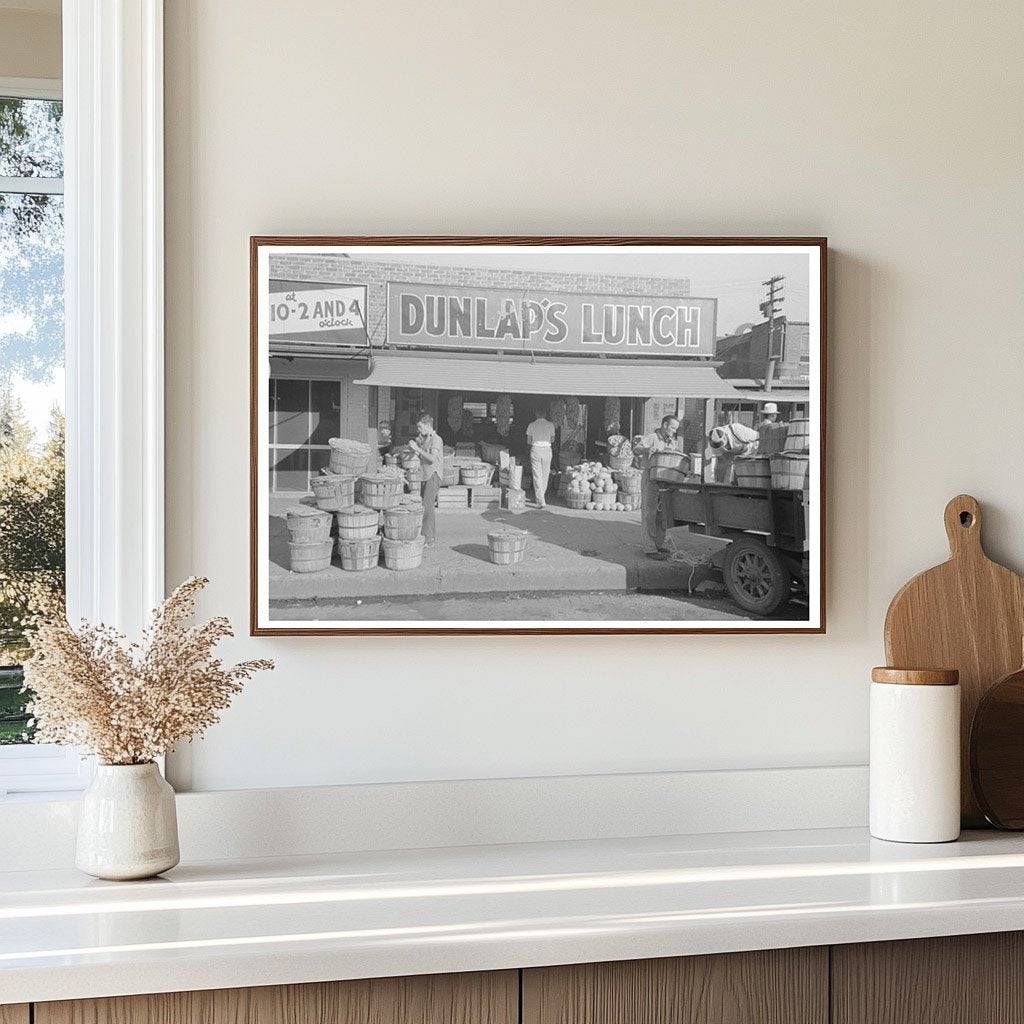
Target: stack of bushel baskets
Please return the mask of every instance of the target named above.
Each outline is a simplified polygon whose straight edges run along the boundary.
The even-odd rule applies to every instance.
[[[374,568],[379,564],[380,538],[379,534],[380,516],[378,510],[361,505],[352,505],[337,512],[335,516],[337,527],[337,549],[343,571],[363,571]]]
[[[290,536],[289,545],[291,571],[298,573],[318,572],[329,568],[331,563],[332,541],[330,536],[331,524],[331,514],[302,504],[289,509],[286,514],[286,521]]]
[[[337,548],[343,571],[364,571],[378,567],[382,550],[386,568],[394,570],[416,569],[422,563],[425,540],[422,535],[423,505],[418,498],[400,495],[399,500],[381,510],[361,504],[340,510],[336,515],[337,525]],[[380,499],[375,488],[371,488],[370,495]]]
[[[491,484],[495,470],[495,465],[484,462],[477,462],[462,465],[460,469],[461,484],[467,488],[469,507],[476,510],[496,509],[500,507],[501,497],[501,488]]]
[[[422,564],[425,542],[422,532],[423,515],[424,511],[422,503],[417,501],[406,501],[383,512],[384,538],[382,542],[385,566],[392,570],[406,570],[418,568]]]
[[[771,487],[777,490],[807,491],[809,487],[810,451],[809,446],[809,420],[805,418],[797,418],[790,421],[783,452],[770,457]]]

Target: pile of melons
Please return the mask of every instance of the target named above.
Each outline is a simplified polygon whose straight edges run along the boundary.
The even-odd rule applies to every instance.
[[[584,507],[590,511],[624,511],[627,507],[621,502],[613,502],[603,496],[617,495],[618,487],[612,475],[612,470],[598,461],[582,463],[571,467],[566,471],[569,475],[568,492],[591,499],[585,501]]]

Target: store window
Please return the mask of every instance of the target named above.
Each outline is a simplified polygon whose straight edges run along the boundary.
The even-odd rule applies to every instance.
[[[732,401],[721,402],[720,409],[723,414],[723,422],[738,422],[750,427],[754,427],[757,417],[758,402]]]
[[[329,438],[340,436],[342,385],[340,381],[305,379],[271,378],[269,392],[270,397],[269,438],[271,453],[270,464],[270,489],[275,492],[309,492],[310,478],[328,466],[330,455]]]
[[[37,613],[62,610],[65,584],[64,484],[64,378],[63,287],[64,265],[63,124],[61,100],[39,96],[0,96],[0,797],[6,779],[19,759],[46,757],[44,749],[21,746],[32,738],[32,724],[25,707],[29,695],[22,693],[22,662],[31,653],[25,624]]]

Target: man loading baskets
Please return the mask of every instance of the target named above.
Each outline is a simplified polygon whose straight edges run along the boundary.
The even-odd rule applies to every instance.
[[[730,422],[713,428],[708,432],[708,456],[715,459],[714,480],[719,483],[735,484],[735,460],[739,457],[753,454],[757,449],[759,438],[759,432],[739,422]]]
[[[637,456],[642,472],[641,487],[642,491],[641,516],[644,551],[649,558],[660,561],[666,560],[667,556],[664,546],[666,528],[658,509],[660,494],[658,482],[651,478],[651,457],[654,453],[681,450],[677,436],[680,420],[672,415],[667,415],[662,420],[659,428],[647,435],[638,435],[633,442],[633,449]]]

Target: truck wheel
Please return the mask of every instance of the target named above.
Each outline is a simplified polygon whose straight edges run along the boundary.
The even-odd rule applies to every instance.
[[[745,610],[760,615],[769,615],[776,611],[789,596],[791,575],[776,553],[760,541],[749,537],[743,537],[732,542],[726,552],[723,568],[723,574],[726,587],[733,600]]]

